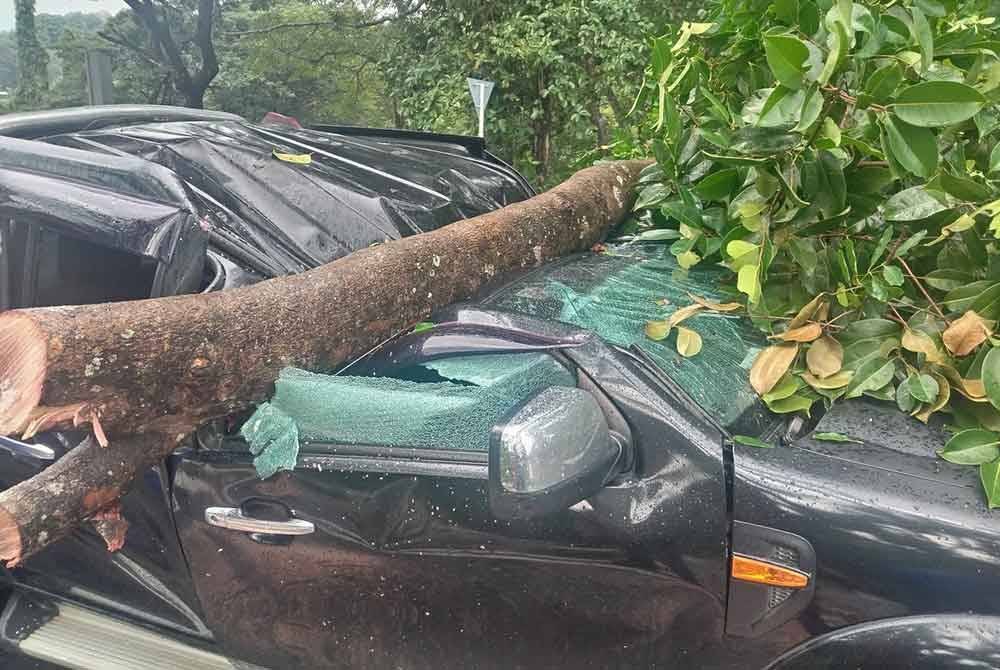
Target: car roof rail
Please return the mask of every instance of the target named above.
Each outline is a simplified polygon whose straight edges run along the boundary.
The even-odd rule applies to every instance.
[[[242,117],[230,113],[164,105],[102,105],[33,112],[15,113],[0,116],[0,136],[30,139],[65,133],[82,131],[112,126],[178,121],[245,121]]]

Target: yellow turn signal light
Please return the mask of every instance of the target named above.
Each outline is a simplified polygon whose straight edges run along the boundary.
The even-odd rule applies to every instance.
[[[734,579],[773,586],[794,589],[806,588],[810,579],[808,575],[797,570],[758,559],[736,554],[734,554],[731,566],[731,575]]]

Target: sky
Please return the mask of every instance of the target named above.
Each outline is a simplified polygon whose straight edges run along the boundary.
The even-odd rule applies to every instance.
[[[36,0],[36,13],[61,14],[77,11],[91,13],[100,12],[116,13],[125,7],[123,0]],[[9,31],[14,29],[14,0],[0,0],[0,31]]]

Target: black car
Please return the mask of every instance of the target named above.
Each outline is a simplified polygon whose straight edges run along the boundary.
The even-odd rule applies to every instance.
[[[975,474],[934,458],[944,434],[871,400],[849,401],[811,419],[770,414],[748,386],[748,367],[764,342],[745,318],[722,313],[697,316],[704,352],[690,360],[643,334],[643,326],[700,296],[715,299],[720,275],[710,268],[680,273],[664,246],[629,241],[551,263],[452,307],[328,376],[288,369],[277,384],[302,393],[284,397],[286,411],[311,412],[294,468],[263,478],[243,435],[246,415],[206,425],[182,448],[138,479],[122,503],[130,528],[124,549],[109,554],[97,533],[83,528],[5,575],[0,632],[3,667],[134,668],[740,668],[1000,668],[1000,527],[981,499]],[[225,289],[311,268],[366,246],[434,228],[532,196],[529,184],[474,139],[393,131],[248,123],[239,117],[171,108],[111,107],[0,118],[0,307],[9,308],[116,300]],[[79,443],[80,434],[54,431],[29,442],[0,442],[0,482],[5,487],[29,477]],[[778,445],[770,450],[733,445],[734,434]],[[819,442],[816,432],[842,432],[857,442]]]

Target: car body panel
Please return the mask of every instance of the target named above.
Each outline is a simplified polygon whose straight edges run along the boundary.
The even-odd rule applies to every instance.
[[[337,445],[305,445],[298,469],[260,481],[245,449],[190,452],[180,457],[174,489],[179,532],[193,567],[195,584],[217,637],[237,646],[227,651],[239,657],[265,659],[276,667],[532,668],[537,667],[683,667],[704,650],[722,651],[725,592],[725,493],[721,434],[701,419],[666,404],[629,363],[593,338],[564,351],[628,420],[637,451],[634,473],[566,511],[536,521],[500,522],[487,507],[486,480],[450,477],[447,468],[420,475],[392,475],[381,472],[347,471]],[[202,521],[206,506],[240,506],[256,498],[287,506],[316,526],[317,532],[280,545],[264,544],[243,533],[208,526]],[[449,310],[439,320],[484,324],[577,340],[569,327],[474,308]],[[260,619],[247,613],[266,612]]]
[[[812,637],[870,620],[938,613],[969,613],[1000,616],[1000,602],[995,597],[1000,571],[996,558],[1000,550],[1000,525],[984,504],[977,482],[961,468],[936,459],[933,452],[943,444],[940,430],[901,416],[895,408],[860,399],[836,405],[820,422],[816,430],[842,429],[864,444],[822,442],[806,436],[781,449],[735,448],[734,519],[795,532],[808,540],[816,550],[817,568],[815,598],[801,613],[775,632],[793,646]]]
[[[989,670],[1000,667],[1000,649],[995,642],[1000,636],[1000,617],[961,615],[935,615],[931,616],[887,619],[845,628],[813,639],[776,660],[765,670],[838,670],[842,668],[906,668],[910,670],[945,670],[955,668]]]

